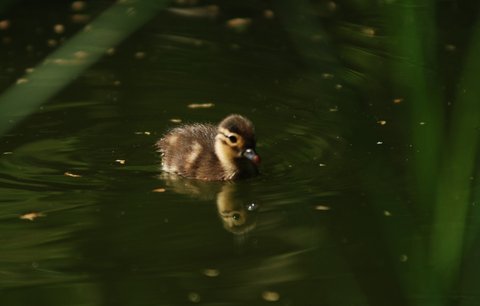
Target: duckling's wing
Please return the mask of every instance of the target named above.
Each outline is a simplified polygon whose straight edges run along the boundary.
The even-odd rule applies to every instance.
[[[214,144],[217,131],[215,126],[207,124],[195,124],[178,127],[173,129],[157,142],[157,146],[162,155],[162,167],[164,171],[175,173],[187,177],[209,180],[216,180],[221,174],[219,162],[215,154]]]

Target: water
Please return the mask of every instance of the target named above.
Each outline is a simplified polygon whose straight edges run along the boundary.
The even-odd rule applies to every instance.
[[[184,305],[192,304],[223,305],[397,305],[432,303],[438,299],[405,284],[423,258],[414,252],[427,234],[411,227],[425,228],[429,212],[420,211],[417,216],[401,175],[411,150],[400,142],[394,126],[382,127],[381,120],[402,115],[403,109],[373,107],[375,115],[353,103],[351,85],[338,78],[330,68],[312,70],[305,66],[277,19],[256,14],[251,30],[238,32],[225,26],[223,21],[240,13],[229,5],[217,19],[185,17],[174,12],[161,13],[10,130],[0,141],[0,299],[3,305]],[[230,113],[240,113],[251,119],[257,128],[258,153],[262,156],[261,175],[247,180],[229,183],[167,180],[159,170],[159,157],[153,145],[168,128],[191,122],[217,122]],[[13,5],[5,13],[12,25],[3,34],[0,88],[7,89],[55,48],[49,38],[61,44],[83,27],[84,23],[73,23],[70,5],[29,3],[27,8]],[[85,14],[92,17],[108,7],[110,2],[88,3]],[[220,212],[227,207],[239,211],[240,220],[224,219]],[[54,33],[53,24],[65,24],[66,33]],[[189,108],[192,103],[212,103],[208,108]],[[475,305],[475,294],[463,305]],[[33,35],[22,34],[26,27]],[[34,11],[42,18],[31,18]]]

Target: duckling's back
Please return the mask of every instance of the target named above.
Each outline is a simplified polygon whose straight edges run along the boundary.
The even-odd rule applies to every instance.
[[[206,180],[222,180],[224,173],[217,156],[216,156],[214,147],[217,130],[215,126],[208,124],[192,124],[173,129],[157,142],[157,146],[162,155],[162,169],[167,172],[175,173],[188,178],[194,178]]]

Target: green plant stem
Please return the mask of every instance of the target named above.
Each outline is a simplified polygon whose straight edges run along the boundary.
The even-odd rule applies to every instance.
[[[478,22],[472,38],[469,50],[456,99],[452,109],[451,129],[449,135],[449,144],[445,149],[445,154],[439,178],[431,251],[431,258],[443,289],[450,290],[458,276],[462,257],[463,245],[466,235],[466,219],[472,197],[472,186],[476,157],[478,152],[480,120],[480,89],[478,85],[478,71],[480,71],[480,60],[478,56],[480,52],[480,22]]]

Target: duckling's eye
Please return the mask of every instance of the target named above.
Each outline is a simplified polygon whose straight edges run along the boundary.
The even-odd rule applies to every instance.
[[[232,218],[235,220],[239,220],[241,217],[241,215],[237,213],[233,214]]]
[[[231,143],[236,143],[237,141],[237,137],[235,136],[228,136],[229,139]]]

